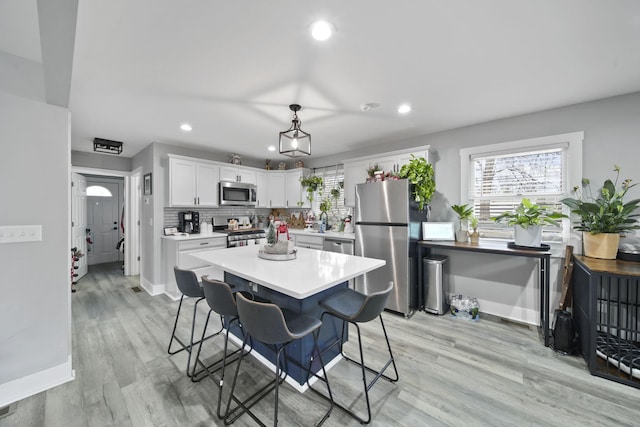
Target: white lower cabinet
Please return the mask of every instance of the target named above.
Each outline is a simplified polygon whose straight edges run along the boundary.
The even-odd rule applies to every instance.
[[[323,236],[299,234],[294,234],[294,240],[295,246],[306,248],[321,250],[323,249]]]
[[[227,246],[227,236],[216,236],[212,237],[194,238],[186,240],[181,240],[170,238],[163,238],[164,277],[165,289],[165,293],[171,298],[175,300],[179,299],[182,295],[177,286],[175,279],[174,266],[180,268],[194,271],[199,280],[201,280],[201,276],[206,275],[213,279],[224,280],[224,272],[218,268],[214,267],[199,259],[194,257],[193,255],[203,251],[225,249]]]

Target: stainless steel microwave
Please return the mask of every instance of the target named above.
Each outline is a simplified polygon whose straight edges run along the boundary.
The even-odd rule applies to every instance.
[[[256,185],[254,184],[235,182],[229,182],[221,181],[219,184],[219,204],[229,206],[255,206],[257,198],[256,194],[257,192]]]

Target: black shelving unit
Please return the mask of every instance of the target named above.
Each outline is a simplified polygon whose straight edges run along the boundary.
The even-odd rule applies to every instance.
[[[640,263],[616,260],[599,260],[576,255],[572,279],[573,297],[574,301],[573,316],[579,336],[579,345],[581,352],[587,363],[591,374],[636,387],[640,389]]]

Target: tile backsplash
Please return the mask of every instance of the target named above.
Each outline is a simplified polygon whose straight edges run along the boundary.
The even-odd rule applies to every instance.
[[[272,210],[268,208],[255,208],[233,207],[224,207],[220,208],[197,208],[193,209],[181,208],[164,208],[164,227],[178,227],[178,212],[183,211],[191,210],[199,212],[200,220],[211,223],[211,218],[214,216],[222,216],[235,217],[256,215],[258,221],[263,220],[263,226],[266,226],[268,217],[272,214]],[[299,209],[292,209],[287,212],[290,213],[296,213],[300,211]]]

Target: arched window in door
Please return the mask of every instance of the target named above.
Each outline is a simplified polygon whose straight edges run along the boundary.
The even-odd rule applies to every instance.
[[[112,195],[111,191],[106,188],[102,186],[97,185],[94,185],[87,187],[87,196],[100,197],[112,197]]]

